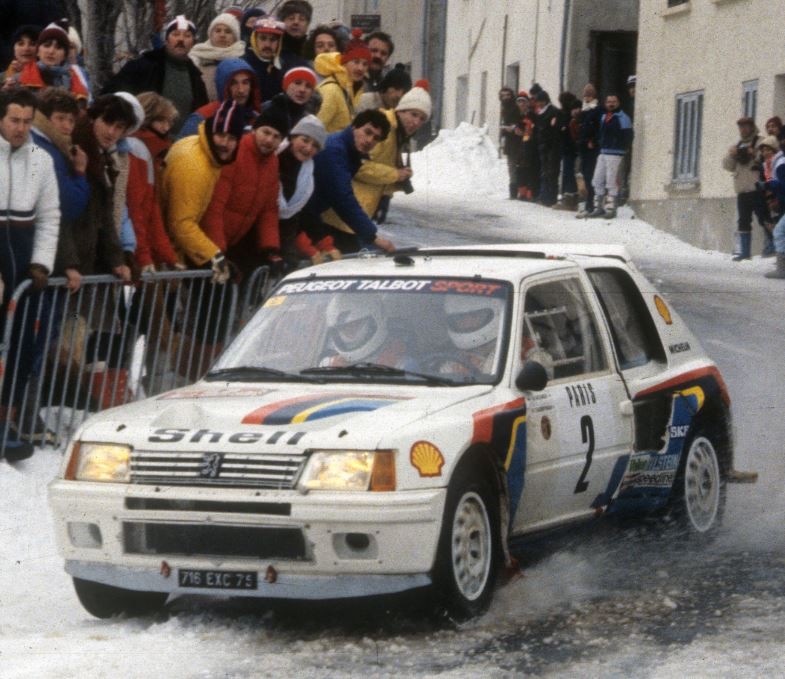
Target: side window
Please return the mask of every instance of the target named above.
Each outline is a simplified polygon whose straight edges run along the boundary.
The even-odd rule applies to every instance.
[[[621,369],[626,369],[644,365],[652,360],[666,362],[664,350],[659,339],[659,334],[637,286],[627,273],[619,269],[594,269],[587,272],[597,294],[602,308],[608,320]]]
[[[596,322],[579,279],[571,278],[533,285],[526,291],[522,345],[522,360],[536,360],[545,367],[551,380],[605,370],[607,366],[605,356],[598,334]]]

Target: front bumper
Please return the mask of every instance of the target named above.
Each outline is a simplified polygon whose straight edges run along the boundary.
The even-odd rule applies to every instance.
[[[66,571],[75,577],[132,590],[192,594],[236,595],[269,598],[329,599],[398,592],[427,585],[436,554],[446,494],[446,489],[377,493],[270,491],[246,489],[111,484],[56,480],[48,488],[58,546],[66,562]],[[178,585],[178,569],[256,572],[258,585],[254,590],[203,589]]]

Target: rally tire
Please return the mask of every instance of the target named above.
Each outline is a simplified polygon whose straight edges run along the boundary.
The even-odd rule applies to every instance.
[[[670,517],[688,537],[710,538],[715,535],[721,523],[725,505],[726,487],[718,452],[718,446],[710,435],[701,430],[696,430],[687,440],[680,467],[672,491],[668,509]]]
[[[464,620],[478,615],[487,610],[492,598],[497,575],[500,553],[498,510],[498,501],[489,484],[478,473],[470,474],[460,473],[452,481],[448,491],[434,574],[434,584],[439,603],[450,616],[458,620]]]
[[[80,602],[87,612],[97,618],[104,619],[120,615],[131,617],[146,615],[157,611],[163,608],[168,597],[167,593],[132,591],[74,577],[73,581],[76,592]]]

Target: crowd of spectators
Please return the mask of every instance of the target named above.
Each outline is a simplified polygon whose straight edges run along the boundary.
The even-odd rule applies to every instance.
[[[195,25],[185,16],[174,17],[162,30],[162,44],[127,62],[97,93],[80,64],[80,38],[64,19],[41,27],[19,26],[13,36],[14,58],[3,71],[0,98],[0,186],[0,227],[8,235],[0,240],[0,272],[5,289],[1,319],[15,286],[30,277],[36,290],[46,289],[49,276],[66,276],[69,290],[78,291],[83,275],[106,272],[133,283],[141,272],[182,268],[208,268],[216,285],[239,279],[265,263],[277,272],[368,248],[394,251],[394,245],[377,231],[394,191],[407,188],[413,170],[403,161],[411,139],[432,114],[427,81],[414,83],[403,67],[387,65],[394,51],[394,39],[380,30],[365,36],[340,24],[310,28],[313,7],[305,0],[285,0],[271,17],[261,9],[230,8],[211,21],[205,41],[199,42]],[[4,392],[0,423],[13,418],[16,396]],[[17,458],[28,451],[20,444]]]
[[[633,138],[632,113],[621,110],[621,99],[618,93],[608,93],[600,103],[595,86],[587,83],[580,98],[568,91],[559,94],[557,107],[546,90],[536,83],[527,91],[516,92],[506,86],[500,90],[502,148],[507,160],[509,175],[509,198],[533,202],[557,209],[576,211],[577,218],[613,218],[620,203],[628,194],[629,161]],[[627,85],[630,101],[634,102],[636,80],[634,75],[628,78]]]

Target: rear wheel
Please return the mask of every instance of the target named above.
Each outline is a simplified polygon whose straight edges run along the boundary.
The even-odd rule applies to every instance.
[[[469,480],[469,475],[462,474],[451,483],[448,493],[438,551],[434,582],[442,603],[449,613],[460,620],[475,616],[485,611],[490,604],[497,575],[499,551],[498,502],[488,483],[479,480]],[[479,475],[473,475],[473,479],[478,479]]]
[[[698,430],[687,442],[683,461],[672,491],[671,514],[688,533],[705,537],[715,532],[720,525],[725,503],[725,485],[719,462],[717,447],[711,437],[704,432]]]
[[[168,593],[134,591],[73,577],[75,589],[80,602],[87,612],[96,617],[103,619],[122,614],[132,617],[144,615],[160,610],[164,607]]]

